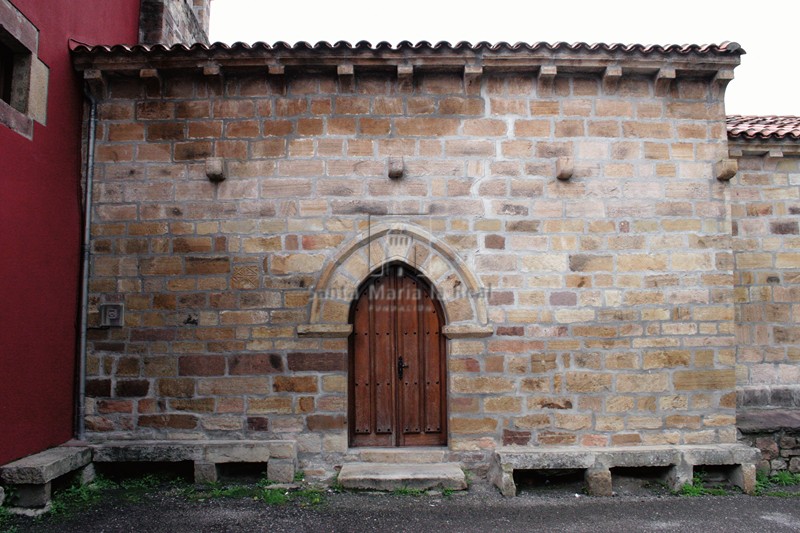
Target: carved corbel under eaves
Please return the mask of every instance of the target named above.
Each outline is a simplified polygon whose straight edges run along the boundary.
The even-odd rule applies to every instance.
[[[674,68],[670,67],[663,67],[657,72],[655,79],[655,95],[659,97],[668,96],[670,88],[673,81],[676,77],[676,72]]]
[[[159,96],[161,93],[161,89],[162,83],[161,78],[157,69],[146,68],[139,70],[139,77],[145,85],[146,91],[148,96]]]
[[[464,79],[464,85],[465,91],[469,94],[474,94],[479,91],[480,85],[480,79],[483,73],[483,67],[478,65],[465,65],[463,77]]]
[[[337,67],[337,73],[339,81],[339,86],[340,92],[353,92],[354,88],[354,68],[352,64],[342,64]]]
[[[268,66],[268,71],[269,81],[275,93],[282,96],[286,95],[285,69],[284,65],[273,64]]]
[[[622,76],[622,67],[615,65],[606,67],[602,80],[604,93],[610,95],[616,93],[620,81]]]
[[[107,85],[105,77],[101,71],[97,69],[88,69],[84,71],[84,80],[91,95],[97,100],[104,99],[107,93]]]
[[[554,80],[557,74],[557,67],[554,65],[542,65],[539,70],[538,79],[537,92],[539,96],[548,96],[553,94]]]
[[[397,65],[398,90],[401,92],[411,92],[413,88],[413,81],[414,67],[411,65]]]
[[[217,64],[208,64],[203,67],[203,74],[208,81],[209,86],[213,86],[217,93],[218,94],[222,94],[224,87],[224,81],[221,67]]]

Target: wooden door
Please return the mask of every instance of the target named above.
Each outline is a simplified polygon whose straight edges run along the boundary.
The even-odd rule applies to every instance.
[[[425,282],[406,266],[394,265],[383,270],[383,275],[374,277],[362,289],[351,311],[353,330],[350,343],[349,390],[349,420],[350,442],[352,446],[419,446],[443,445],[447,443],[446,388],[446,368],[445,345],[442,333],[443,317],[440,305]]]

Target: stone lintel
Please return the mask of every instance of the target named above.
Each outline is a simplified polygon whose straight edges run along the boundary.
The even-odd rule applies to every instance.
[[[445,325],[443,328],[443,334],[449,339],[478,338],[483,338],[491,336],[494,332],[492,325],[466,324],[454,324],[452,325]]]
[[[346,324],[311,324],[309,325],[299,325],[297,328],[298,336],[301,337],[324,338],[346,338],[352,333],[352,325]]]

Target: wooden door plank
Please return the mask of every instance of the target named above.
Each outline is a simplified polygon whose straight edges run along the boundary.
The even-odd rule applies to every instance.
[[[372,396],[374,385],[371,373],[371,348],[372,340],[370,336],[370,304],[367,294],[362,294],[356,305],[354,324],[354,347],[353,360],[351,367],[353,372],[351,389],[353,396],[354,408],[352,412],[354,417],[352,430],[355,435],[373,433]]]
[[[373,286],[374,290],[370,297],[373,302],[374,353],[372,358],[375,381],[375,434],[393,434],[395,430],[395,406],[393,386],[393,369],[395,346],[394,329],[394,279],[387,277],[379,279]]]
[[[406,436],[420,433],[421,427],[421,390],[423,363],[420,351],[419,318],[418,306],[419,302],[419,289],[418,282],[409,276],[398,279],[398,297],[397,301],[398,321],[398,357],[402,356],[405,363],[408,367],[404,369],[402,380],[399,380],[401,430],[404,442]]]

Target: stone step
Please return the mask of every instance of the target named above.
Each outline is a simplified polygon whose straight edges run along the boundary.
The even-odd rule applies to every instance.
[[[375,448],[365,447],[350,449],[350,454],[357,462],[376,463],[405,464],[420,464],[441,463],[445,462],[447,450],[443,448],[435,447],[428,448],[424,447],[406,448]]]
[[[344,464],[338,476],[338,481],[344,488],[353,489],[390,491],[401,489],[415,489],[420,490],[437,489],[465,490],[467,486],[465,475],[457,463],[409,463],[405,464],[362,462]]]

